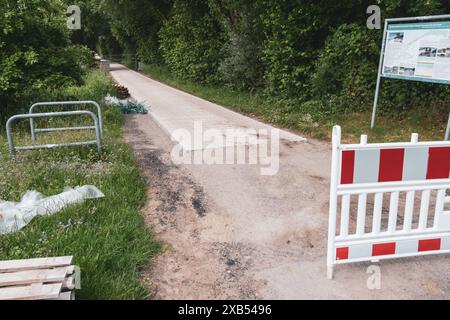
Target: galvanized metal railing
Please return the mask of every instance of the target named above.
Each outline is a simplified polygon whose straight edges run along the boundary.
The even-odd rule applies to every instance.
[[[31,106],[29,110],[29,114],[33,114],[35,109],[38,107],[53,106],[58,106],[81,105],[94,105],[97,109],[98,118],[100,129],[100,134],[102,138],[103,130],[102,113],[100,105],[97,102],[88,100],[90,101],[72,101],[50,102],[42,102],[36,103]],[[67,131],[92,130],[96,130],[95,126],[70,127],[62,128],[54,128],[36,129],[33,116],[30,119],[31,138],[34,143],[36,140],[36,132],[44,132]]]
[[[101,138],[102,140],[100,122],[98,117],[94,113],[90,111],[67,111],[65,112],[37,113],[26,114],[16,115],[8,119],[6,126],[6,130],[8,143],[11,156],[14,156],[16,151],[28,150],[43,149],[47,149],[59,147],[81,146],[90,145],[96,145],[99,152],[101,151],[102,145]],[[28,119],[33,120],[37,118],[67,117],[72,117],[75,116],[88,116],[92,118],[94,125],[92,128],[94,128],[96,135],[96,141],[88,141],[67,143],[59,144],[50,144],[15,147],[12,132],[12,126],[16,121],[24,119]],[[62,131],[57,129],[51,131]],[[66,130],[71,130],[72,128],[68,129]]]

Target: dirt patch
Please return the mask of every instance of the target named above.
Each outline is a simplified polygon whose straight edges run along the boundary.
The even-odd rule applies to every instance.
[[[244,245],[241,243],[217,243],[213,246],[213,250],[219,253],[220,261],[225,269],[225,273],[221,275],[223,282],[229,287],[235,288],[242,299],[254,299],[258,298],[256,291],[251,287],[247,286],[245,282],[242,284],[240,280],[246,276],[246,272],[252,268],[254,264],[252,259],[255,249]]]
[[[204,237],[203,232],[216,224],[221,229],[223,221],[215,219],[213,213],[209,218],[208,199],[201,186],[197,185],[184,169],[172,164],[168,150],[150,140],[139,124],[144,118],[135,115],[126,117],[125,132],[125,139],[133,148],[144,177],[149,188],[148,193],[149,201],[144,210],[146,222],[165,244],[165,251],[156,261],[153,266],[145,271],[141,278],[153,293],[152,298],[157,299],[257,299],[256,289],[257,283],[247,275],[251,263],[248,252],[252,250],[239,244],[213,241]],[[149,129],[147,120],[145,129],[152,130],[152,138],[159,129],[156,125]],[[167,139],[161,131],[161,142]]]
[[[194,191],[196,192],[195,193],[191,200],[192,205],[196,211],[198,216],[203,217],[204,217],[206,212],[205,201],[205,197],[202,189],[198,189]]]

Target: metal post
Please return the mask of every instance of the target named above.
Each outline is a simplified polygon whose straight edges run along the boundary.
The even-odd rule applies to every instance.
[[[30,118],[30,126],[31,136],[32,142],[36,142],[36,135],[34,122],[34,118]],[[30,111],[30,115],[31,113],[33,111]]]
[[[372,130],[375,126],[376,124],[376,116],[378,104],[379,94],[381,82],[382,66],[383,68],[384,59],[385,47],[386,37],[388,25],[388,21],[386,20],[385,22],[384,29],[382,45],[379,64],[377,79],[375,95],[373,107],[373,111],[372,115],[371,126]]]
[[[444,141],[445,141],[449,140],[450,134],[450,114],[449,112],[449,117],[446,131]]]
[[[15,153],[14,143],[13,138],[11,131],[11,126],[14,120],[15,119],[10,118],[7,122],[6,125],[6,129],[8,145],[11,157],[14,157]]]
[[[96,137],[97,147],[98,152],[100,153],[102,148],[102,135],[101,131],[100,122],[98,118],[93,114],[91,114],[91,116],[94,121]]]

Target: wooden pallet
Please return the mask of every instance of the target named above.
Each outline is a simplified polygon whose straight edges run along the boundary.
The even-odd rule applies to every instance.
[[[75,279],[74,274],[75,270],[72,264],[73,256],[63,257],[49,258],[22,260],[0,261],[0,300],[74,300]]]

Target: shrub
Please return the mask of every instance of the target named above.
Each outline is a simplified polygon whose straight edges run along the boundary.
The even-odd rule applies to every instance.
[[[341,25],[337,30],[328,40],[324,49],[319,56],[316,65],[316,69],[311,79],[311,91],[314,97],[322,99],[330,100],[333,95],[341,98],[336,101],[340,110],[362,110],[373,98],[377,69],[377,64],[379,53],[379,44],[381,32],[375,32],[357,24]]]
[[[0,35],[0,122],[4,123],[5,118],[13,113],[17,113],[25,108],[31,100],[45,95],[45,91],[52,90],[81,82],[85,64],[90,64],[91,53],[85,48],[72,45],[70,39],[70,34],[67,28],[65,15],[66,7],[63,0],[23,0],[19,1],[3,0],[0,9]]]
[[[188,79],[201,82],[218,82],[218,70],[219,64],[222,59],[222,46],[224,37],[222,29],[219,23],[211,13],[207,1],[203,0],[196,0],[187,2],[179,0],[175,0],[170,17],[165,23],[159,33],[161,40],[161,51],[166,64],[175,75],[183,79]]]

